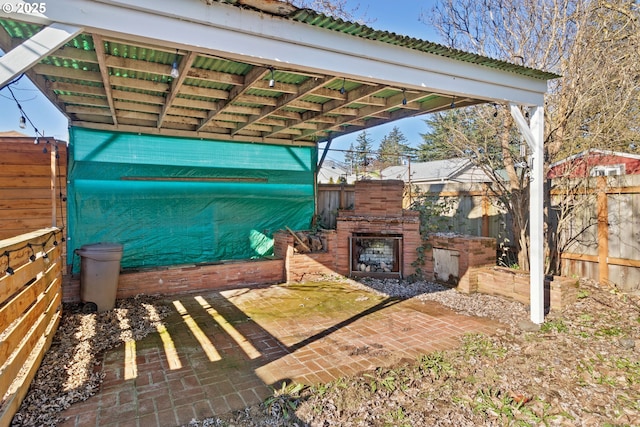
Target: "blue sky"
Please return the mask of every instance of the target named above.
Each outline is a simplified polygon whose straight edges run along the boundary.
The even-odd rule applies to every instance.
[[[348,4],[353,7],[358,6],[357,13],[364,14],[374,28],[423,39],[438,42],[436,33],[430,28],[419,21],[421,12],[429,13],[436,0],[372,0],[368,1],[348,0]],[[17,84],[12,85],[12,89],[20,104],[39,131],[43,131],[47,136],[51,136],[64,141],[68,140],[67,120],[27,78],[23,77]],[[369,131],[376,147],[384,135],[388,134],[394,126],[398,126],[408,140],[410,145],[417,146],[421,139],[419,134],[427,130],[422,118],[411,118],[374,128]],[[28,134],[33,133],[33,129],[29,126],[25,129],[19,129],[20,112],[7,88],[0,91],[0,131],[13,130]],[[331,147],[335,149],[348,149],[351,143],[356,141],[357,133],[334,139]],[[328,159],[342,160],[344,154],[337,152],[329,152]]]

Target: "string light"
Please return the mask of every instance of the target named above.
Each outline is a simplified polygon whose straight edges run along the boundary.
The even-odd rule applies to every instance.
[[[275,86],[274,69],[273,67],[269,67],[271,74],[269,82],[269,87],[272,88]]]
[[[31,256],[29,256],[29,260],[33,262],[37,259],[32,243],[26,243],[24,246],[15,248],[10,250],[5,250],[0,256],[5,256],[7,259],[7,267],[4,272],[8,275],[12,275],[16,272],[10,265],[10,259],[11,253],[20,252],[26,249],[31,249]],[[41,245],[43,254],[42,258],[48,261],[48,255],[46,251],[46,247],[53,238],[53,246],[57,246],[58,244],[56,237],[57,234],[62,234],[63,232],[61,228],[59,230],[51,232],[46,240]],[[61,239],[62,242],[65,242],[66,240],[63,235]]]
[[[450,105],[451,108],[455,108],[455,95],[452,99],[452,101]]]
[[[402,89],[403,96],[402,103],[403,105],[407,105],[407,100],[405,90],[406,89]]]
[[[11,269],[10,262],[10,253],[9,251],[5,251],[3,255],[6,256],[7,260],[7,267],[5,271],[7,275],[13,275],[15,272],[12,267]]]
[[[345,80],[347,79],[343,78],[342,87],[340,89],[340,94],[344,95],[346,93],[345,84]]]
[[[32,121],[26,113],[12,90],[11,86],[19,81],[25,74],[21,74],[19,77],[8,83],[0,89],[4,89],[6,87],[9,91],[11,95],[17,106],[20,113],[19,126],[21,129],[25,129],[28,122],[34,130],[35,134],[34,144],[39,144],[39,137],[44,137],[44,133],[39,131]]]
[[[179,77],[179,71],[177,62],[178,56],[178,51],[176,48],[176,52],[173,63],[172,64],[172,68],[170,72],[170,76],[175,79]]]

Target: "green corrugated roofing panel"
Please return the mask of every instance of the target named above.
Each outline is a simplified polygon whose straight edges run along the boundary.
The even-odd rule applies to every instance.
[[[546,80],[560,77],[558,74],[521,66],[504,61],[450,48],[436,43],[396,34],[391,32],[374,29],[365,25],[329,17],[309,9],[300,9],[289,15],[290,19],[310,25],[376,41],[416,50],[449,58],[523,75],[534,78]]]
[[[403,92],[392,88],[386,88],[376,93],[375,97],[385,99]]]
[[[260,89],[252,88],[248,90],[247,90],[246,94],[249,95],[259,96],[263,97],[274,98],[278,98],[278,96],[279,92],[275,92],[271,90],[266,90]]]
[[[94,51],[94,44],[92,36],[88,34],[81,34],[76,37],[68,42],[65,46],[68,46],[89,51]]]
[[[99,72],[99,65],[95,63],[89,62],[79,61],[65,58],[61,58],[56,56],[49,56],[42,59],[40,63],[48,65],[54,65],[54,66],[67,68],[79,70],[91,71],[95,71]]]
[[[228,91],[235,86],[234,85],[204,80],[191,78],[187,77],[184,81],[184,84],[190,86],[202,88],[215,89],[223,90]]]
[[[4,28],[9,35],[13,38],[26,39],[31,37],[37,33],[41,30],[41,26],[37,25],[24,23],[17,21],[15,21],[0,19],[0,26]]]
[[[111,72],[110,75],[115,76],[135,79],[166,84],[170,82],[171,78],[168,76],[150,73],[132,70],[126,69],[115,68],[111,68]]]
[[[305,96],[300,100],[307,102],[322,104],[331,100],[330,98],[310,94]]]
[[[244,75],[254,67],[252,65],[219,58],[198,56],[194,61],[192,66],[196,68],[220,72],[229,74]]]
[[[170,53],[165,51],[152,49],[145,47],[133,46],[126,44],[110,41],[105,41],[105,53],[113,56],[145,61],[168,65],[174,61],[175,53]]]

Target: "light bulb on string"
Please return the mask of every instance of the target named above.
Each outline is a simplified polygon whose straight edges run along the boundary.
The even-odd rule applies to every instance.
[[[270,75],[269,86],[271,88],[273,88],[275,85],[274,71],[273,67],[270,67],[271,77]]]
[[[7,267],[5,271],[7,275],[12,275],[14,274],[14,270],[13,269],[10,265],[10,253],[7,251],[5,251],[3,255],[6,256],[7,260]]]
[[[26,127],[26,119],[24,115],[21,115],[20,119],[19,120],[19,126],[21,129],[25,129]]]
[[[178,51],[176,48],[176,52],[174,60],[172,64],[172,68],[170,72],[170,76],[175,79],[179,77],[179,72],[177,60],[178,58]]]

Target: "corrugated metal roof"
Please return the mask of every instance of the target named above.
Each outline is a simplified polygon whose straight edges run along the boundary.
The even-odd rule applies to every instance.
[[[449,48],[439,44],[382,30],[377,30],[366,25],[327,16],[309,9],[299,9],[288,16],[290,19],[310,25],[350,35],[419,51],[484,66],[491,68],[545,80],[553,79],[561,76],[554,73],[539,70],[463,51]]]
[[[161,43],[151,44],[138,43],[109,35],[94,38],[92,34],[82,33],[45,58],[30,71],[37,79],[46,82],[41,87],[44,93],[69,116],[73,125],[122,129],[122,124],[131,125],[134,131],[168,132],[187,131],[201,137],[236,139],[242,141],[272,141],[276,143],[312,143],[327,137],[357,131],[393,120],[451,108],[452,94],[404,90],[369,81],[364,76],[360,81],[339,76],[317,74],[292,67],[270,68],[266,65],[239,61],[194,51],[174,50]],[[374,29],[368,26],[329,17],[308,9],[298,9],[276,0],[216,0],[241,7],[248,7],[283,18],[352,36],[364,38],[540,79],[551,79],[556,75],[452,49],[433,43]],[[11,39],[11,45],[18,44],[42,30],[41,26],[9,19],[0,19],[0,31],[5,31]],[[486,102],[480,99],[464,98],[456,101],[455,108]],[[181,66],[180,78],[170,76],[173,62]],[[95,49],[98,40],[103,49]]]

